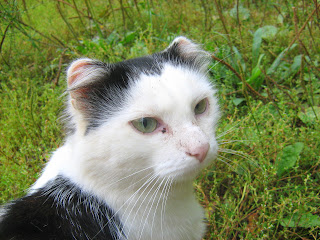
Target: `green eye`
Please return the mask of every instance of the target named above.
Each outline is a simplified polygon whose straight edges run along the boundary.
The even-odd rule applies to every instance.
[[[200,101],[195,107],[194,111],[196,115],[197,115],[201,114],[205,112],[207,108],[207,99],[204,99]]]
[[[154,131],[157,128],[158,124],[157,120],[153,118],[147,117],[146,118],[142,118],[134,120],[131,122],[134,127],[139,131],[143,133],[150,133]]]

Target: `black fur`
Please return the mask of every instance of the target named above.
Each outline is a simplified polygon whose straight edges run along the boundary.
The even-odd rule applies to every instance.
[[[97,199],[83,192],[76,186],[68,180],[60,177],[51,182],[47,186],[32,194],[24,197],[13,202],[6,206],[6,212],[4,216],[1,216],[0,229],[0,239],[3,240],[67,240],[82,239],[107,240],[116,239],[121,230],[121,225],[108,206]]]
[[[160,74],[161,67],[152,56],[146,56],[148,57],[143,57],[112,64],[107,64],[97,61],[93,63],[95,68],[104,68],[106,73],[103,77],[90,84],[90,86],[85,86],[85,94],[78,99],[85,108],[84,114],[88,123],[87,128],[87,132],[100,126],[104,122],[108,120],[113,113],[121,108],[125,100],[123,97],[128,89],[132,80],[137,78],[139,74],[144,73],[150,75]],[[106,108],[106,111],[102,110]]]
[[[105,74],[103,76],[86,86],[80,87],[84,89],[76,89],[75,91],[83,92],[77,100],[85,109],[83,113],[88,123],[86,133],[93,129],[97,128],[111,117],[113,113],[118,111],[123,107],[125,92],[129,90],[131,81],[137,79],[140,74],[143,73],[149,75],[160,75],[163,67],[163,63],[170,63],[174,65],[179,65],[186,66],[190,68],[197,68],[197,63],[195,59],[191,58],[187,58],[181,55],[177,42],[168,49],[162,52],[156,53],[152,55],[128,60],[113,64],[108,64],[98,61],[92,63],[90,67],[104,69]]]

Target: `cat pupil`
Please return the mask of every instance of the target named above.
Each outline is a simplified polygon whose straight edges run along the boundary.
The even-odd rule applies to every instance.
[[[146,117],[144,118],[142,118],[134,120],[131,122],[134,127],[141,132],[146,133],[150,133],[154,131],[157,127],[157,120],[153,119],[155,118]]]
[[[148,119],[146,118],[142,118],[142,123],[144,128],[147,128],[148,124]]]
[[[206,99],[204,99],[200,101],[195,107],[194,111],[196,115],[200,114],[206,111],[207,105]]]

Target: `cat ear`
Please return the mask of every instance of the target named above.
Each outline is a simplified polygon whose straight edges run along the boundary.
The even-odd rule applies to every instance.
[[[109,68],[107,64],[94,60],[87,58],[82,58],[84,59],[79,59],[71,63],[71,64],[67,71],[67,82],[68,90],[70,94],[72,106],[76,109],[84,109],[84,102],[88,95],[88,93],[94,84],[96,82],[108,74],[108,70]]]
[[[202,49],[199,45],[194,43],[186,37],[181,36],[176,38],[173,41],[165,51],[174,57],[178,57],[184,62],[188,63],[205,71],[210,63],[211,59],[210,54]]]
[[[79,59],[73,62],[72,62],[67,71],[67,82],[68,88],[69,88],[75,84],[80,84],[80,82],[84,82],[83,81],[81,77],[92,64],[93,60],[86,58],[82,58],[84,59]]]

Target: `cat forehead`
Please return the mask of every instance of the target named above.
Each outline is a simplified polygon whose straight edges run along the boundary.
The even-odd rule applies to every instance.
[[[206,75],[205,74],[183,66],[175,66],[169,63],[164,65],[160,74],[151,75],[143,74],[133,81],[133,85],[130,92],[130,107],[127,109],[134,114],[140,115],[147,114],[159,114],[183,111],[190,109],[190,105],[195,104],[204,98],[213,96],[214,91]]]

